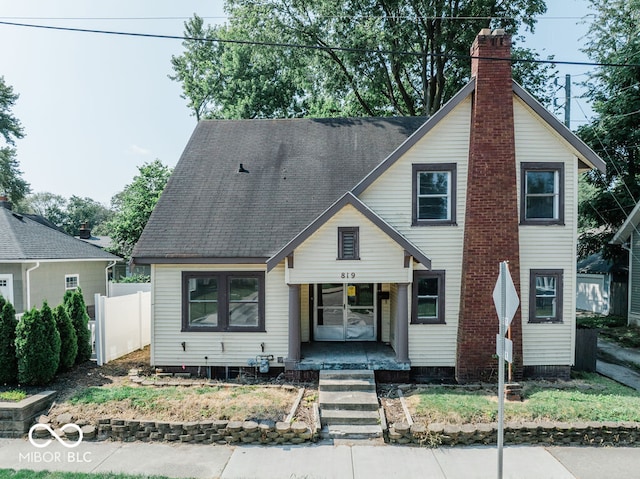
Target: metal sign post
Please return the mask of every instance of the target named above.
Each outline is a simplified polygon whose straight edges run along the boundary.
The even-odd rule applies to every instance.
[[[503,475],[503,450],[504,428],[504,386],[505,360],[511,363],[513,359],[512,354],[512,344],[510,340],[505,338],[505,333],[511,322],[519,305],[519,301],[515,287],[509,272],[507,260],[500,263],[500,273],[493,292],[494,303],[499,319],[499,333],[497,337],[497,351],[499,367],[498,370],[499,377],[498,394],[498,435],[497,439],[498,455],[498,479],[502,479]],[[507,349],[510,354],[505,354]],[[506,349],[507,342],[509,347]]]

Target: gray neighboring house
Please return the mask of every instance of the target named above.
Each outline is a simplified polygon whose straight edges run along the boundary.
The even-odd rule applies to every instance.
[[[109,269],[122,259],[95,246],[86,243],[24,215],[12,211],[11,204],[5,197],[0,197],[0,294],[13,304],[18,315],[34,307],[40,308],[45,299],[52,308],[61,303],[65,292],[70,289],[82,288],[84,299],[90,314],[93,310],[95,293],[106,294]]]
[[[640,203],[638,203],[631,212],[623,224],[613,237],[611,243],[621,245],[629,251],[628,288],[628,324],[633,325],[640,326],[640,234],[638,227],[640,224]]]

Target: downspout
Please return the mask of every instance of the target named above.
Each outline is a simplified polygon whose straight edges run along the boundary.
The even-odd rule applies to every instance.
[[[108,273],[110,268],[117,264],[117,261],[112,261],[105,269],[105,296],[109,297],[109,286]]]
[[[27,306],[26,311],[27,311],[31,309],[31,296],[30,277],[30,272],[40,267],[40,263],[41,262],[37,261],[34,267],[27,269],[26,273],[27,301]]]

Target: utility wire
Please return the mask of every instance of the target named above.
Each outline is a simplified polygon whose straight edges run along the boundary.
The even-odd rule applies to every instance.
[[[170,35],[128,32],[43,25],[0,21],[0,25],[45,29],[51,30],[123,36],[205,42],[237,44],[242,45],[288,48],[294,48],[325,51],[340,51],[350,53],[369,53],[423,57],[457,59],[466,59],[473,58],[469,55],[445,54],[409,51],[387,50],[330,46],[311,45],[275,42],[214,38],[202,38],[177,35]],[[550,60],[509,58],[485,57],[472,57],[477,59],[497,61],[508,61],[512,63],[531,63],[561,65],[570,65],[600,67],[640,67],[640,64],[614,63],[598,63]]]

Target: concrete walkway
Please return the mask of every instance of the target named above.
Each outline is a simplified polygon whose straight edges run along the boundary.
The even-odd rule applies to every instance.
[[[228,446],[103,442],[85,442],[72,449],[64,448],[56,440],[45,448],[36,448],[25,439],[0,439],[0,468],[12,469],[161,475],[176,478],[266,479],[323,478],[349,479],[404,478],[422,477],[436,479],[495,479],[497,475],[497,447],[463,447],[434,449],[398,446],[358,444],[335,445],[327,443],[303,446]],[[604,477],[637,478],[640,470],[640,450],[636,448],[544,447],[513,446],[504,448],[503,477],[516,479],[600,479]]]
[[[640,374],[627,366],[634,365],[640,369],[640,351],[628,348],[624,348],[611,341],[602,338],[598,338],[598,350],[608,357],[612,358],[612,361],[602,360],[597,360],[596,365],[596,371],[601,374],[614,380],[637,390],[640,390]]]

